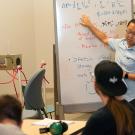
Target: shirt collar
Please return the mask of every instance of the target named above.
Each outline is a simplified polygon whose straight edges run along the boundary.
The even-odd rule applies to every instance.
[[[126,49],[130,50],[134,50],[135,52],[135,46],[132,47]]]
[[[135,45],[129,48],[128,47],[127,41],[125,40],[126,41],[125,46],[128,50],[134,50],[135,52]]]

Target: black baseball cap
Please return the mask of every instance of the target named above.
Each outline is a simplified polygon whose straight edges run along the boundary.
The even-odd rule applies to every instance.
[[[105,94],[109,96],[120,96],[126,93],[127,91],[127,87],[124,81],[123,80],[123,71],[121,67],[115,62],[113,62],[109,60],[104,60],[102,61],[96,65],[94,73],[95,73],[95,75],[96,83],[100,85],[101,87],[101,91]]]

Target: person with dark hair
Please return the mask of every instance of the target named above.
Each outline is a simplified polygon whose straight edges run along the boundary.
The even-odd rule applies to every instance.
[[[115,61],[120,65],[124,72],[123,76],[128,88],[126,95],[124,95],[127,100],[130,101],[135,107],[135,19],[132,19],[127,25],[126,33],[125,38],[117,39],[113,38],[109,38],[106,34],[95,27],[91,22],[87,16],[82,16],[81,20],[81,24],[86,27],[102,42],[106,45],[110,47],[114,52],[115,50]]]
[[[108,60],[104,60],[97,64],[94,71],[95,77],[95,90],[96,92],[99,96],[104,106],[92,114],[92,115],[87,122],[82,134],[85,135],[135,135],[135,109],[129,102],[125,100],[123,96],[127,91],[127,87],[123,79],[123,71],[121,67],[116,63]]]
[[[25,134],[21,131],[22,119],[22,106],[18,99],[15,98],[15,97],[8,95],[2,95],[4,96],[0,96],[0,134],[3,135],[23,135]]]

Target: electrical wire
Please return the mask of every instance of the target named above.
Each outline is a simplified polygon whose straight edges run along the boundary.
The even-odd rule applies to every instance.
[[[12,82],[14,79],[16,75],[17,74],[14,75],[13,73],[12,78],[12,79],[8,81],[2,82],[0,82],[0,84],[7,84],[12,83]]]

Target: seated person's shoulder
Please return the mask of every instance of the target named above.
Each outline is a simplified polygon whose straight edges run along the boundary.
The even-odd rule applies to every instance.
[[[90,132],[92,135],[94,134],[96,135],[100,134],[101,135],[105,133],[103,132],[108,132],[105,130],[109,130],[108,131],[113,133],[110,135],[114,134],[115,130],[113,131],[112,132],[112,128],[115,128],[115,121],[110,111],[105,107],[102,108],[98,110],[99,111],[94,112],[87,122],[85,127],[83,131],[83,135],[88,135]],[[108,123],[110,124],[107,124]]]
[[[94,113],[93,114],[91,118],[93,120],[101,120],[99,121],[104,120],[106,119],[106,120],[110,118],[113,118],[112,113],[106,108],[108,107],[104,107],[100,109]]]
[[[12,124],[0,124],[0,131],[1,135],[25,135],[18,126],[16,126]]]

